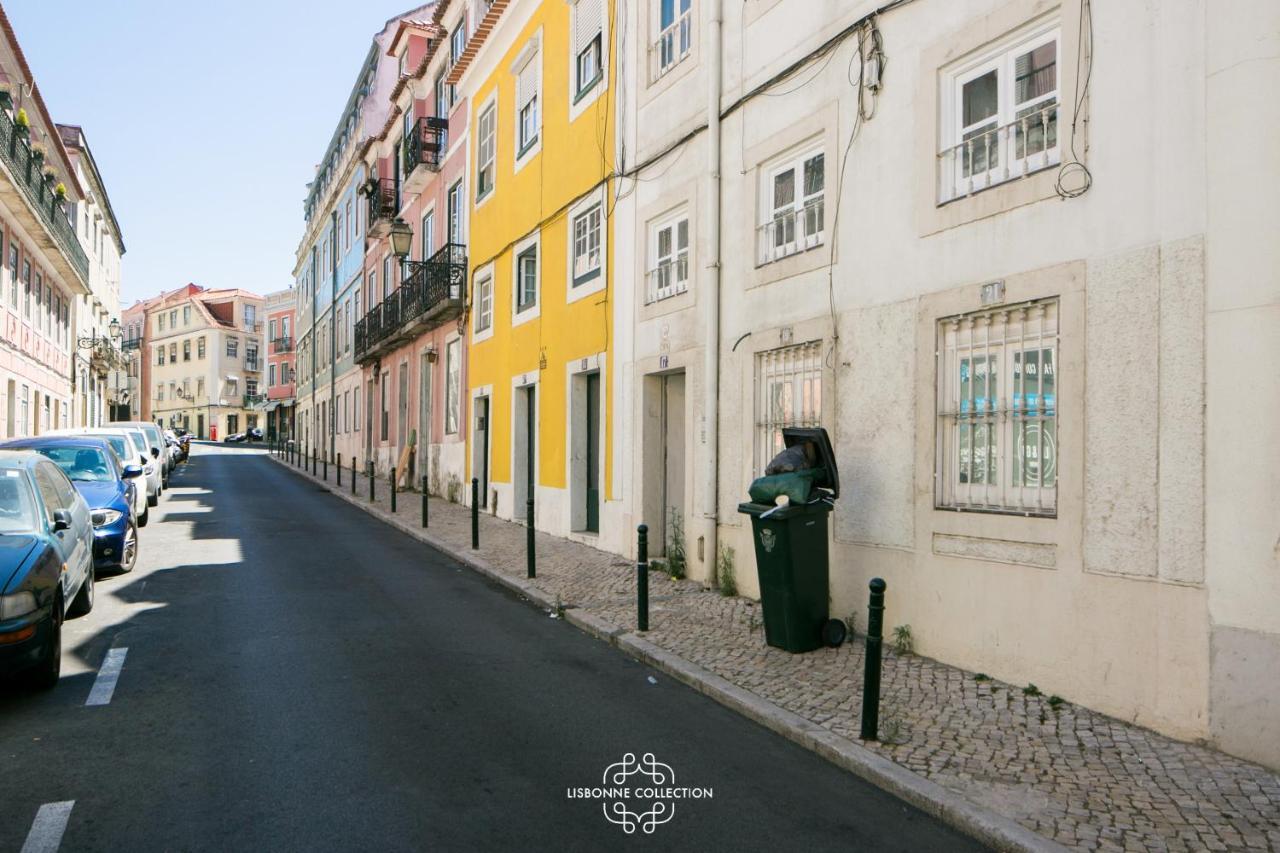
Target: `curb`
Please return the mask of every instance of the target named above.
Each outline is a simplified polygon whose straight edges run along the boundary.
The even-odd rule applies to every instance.
[[[1064,853],[1069,849],[1028,829],[1010,819],[976,805],[968,799],[794,713],[783,709],[703,668],[657,646],[633,632],[566,604],[563,619],[578,629],[613,646],[642,663],[655,668],[739,714],[801,746],[995,850],[1034,853]],[[268,453],[274,462],[327,488],[331,493],[386,524],[430,546],[543,609],[554,611],[557,603],[534,584],[499,571],[477,555],[458,550],[428,532],[373,510],[370,505]]]

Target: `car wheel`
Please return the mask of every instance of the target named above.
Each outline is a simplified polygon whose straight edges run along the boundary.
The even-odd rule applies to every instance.
[[[62,610],[62,603],[59,598],[54,604],[53,611],[50,617],[49,639],[39,661],[29,672],[30,683],[38,689],[49,690],[56,686],[60,677]]]
[[[138,527],[146,527],[149,521],[149,515],[150,499],[145,504],[142,514],[138,519]]]
[[[120,565],[121,573],[128,573],[132,571],[136,564],[138,553],[138,544],[137,525],[131,521],[127,525]]]
[[[86,615],[92,611],[94,602],[94,571],[91,567],[80,589],[68,610],[68,616],[74,618]]]
[[[157,489],[156,493],[148,496],[147,503],[148,507],[152,507],[158,505],[159,499],[159,489]]]

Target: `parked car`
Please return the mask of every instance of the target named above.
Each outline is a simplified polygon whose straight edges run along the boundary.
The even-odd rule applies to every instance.
[[[169,441],[174,452],[174,458],[176,463],[184,463],[188,457],[188,451],[189,441],[184,441],[183,437],[178,435],[175,430],[165,430],[166,439]]]
[[[166,444],[166,448],[169,455],[171,470],[176,469],[176,467],[181,461],[181,451],[179,442],[177,437],[170,429],[163,429],[162,433]]]
[[[53,688],[60,674],[62,624],[65,618],[85,615],[92,610],[94,593],[93,532],[87,503],[58,467],[43,456],[32,451],[0,451],[0,675],[24,672],[41,688]]]
[[[103,431],[123,431],[132,439],[138,454],[139,463],[143,465],[146,483],[147,502],[149,506],[156,506],[163,489],[163,477],[161,467],[149,451],[149,441],[144,431],[138,427],[122,422],[115,422],[99,429]],[[90,434],[99,430],[89,430]]]
[[[33,450],[49,458],[63,471],[86,502],[90,510],[94,536],[93,559],[95,570],[118,569],[123,572],[131,572],[136,564],[138,549],[138,527],[133,511],[137,479],[144,475],[141,465],[122,463],[105,436],[43,436],[5,442],[1,447]]]
[[[166,445],[160,429],[157,425],[148,421],[118,422],[142,430],[147,439],[153,458],[157,460],[161,471],[161,478],[162,488],[167,487],[171,468],[168,454],[165,450]]]
[[[112,449],[124,464],[138,464],[142,466],[144,476],[138,479],[133,495],[133,512],[139,528],[147,526],[149,519],[149,483],[147,478],[149,466],[154,472],[154,465],[149,463],[144,451],[145,445],[140,437],[136,439],[123,430],[111,430],[103,428],[83,428],[75,429],[55,430],[44,434],[44,436],[91,436],[103,438],[109,442]]]

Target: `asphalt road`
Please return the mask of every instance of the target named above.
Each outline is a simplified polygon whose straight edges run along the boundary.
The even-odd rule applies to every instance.
[[[255,451],[198,445],[141,536],[140,564],[133,574],[101,579],[94,613],[65,625],[63,681],[52,693],[33,693],[13,683],[0,684],[0,852],[43,842],[61,850],[704,850],[970,850],[979,846],[905,804],[502,591],[456,563],[311,486]],[[676,787],[711,788],[711,798],[677,800],[670,822],[630,835],[606,818],[602,800],[569,798],[570,789],[601,786],[606,768],[628,753],[653,755],[672,769]],[[627,807],[640,814],[645,776],[629,776]],[[100,705],[109,681],[102,662],[119,663],[126,649],[109,702]]]

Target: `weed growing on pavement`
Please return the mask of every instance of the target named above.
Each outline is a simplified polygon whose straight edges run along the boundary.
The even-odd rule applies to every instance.
[[[910,730],[902,718],[895,712],[890,712],[881,723],[879,737],[880,742],[890,747],[907,743],[910,737]]]
[[[720,594],[725,597],[732,597],[737,595],[734,549],[721,543],[718,550],[717,563],[717,577]]]
[[[1054,694],[1049,697],[1047,701],[1051,708],[1056,711],[1066,702],[1058,695]]]
[[[682,515],[678,508],[672,508],[669,513],[668,540],[666,547],[667,559],[666,570],[671,579],[683,579],[686,575],[686,549]]]
[[[987,682],[991,680],[990,676],[984,673],[976,673],[974,676],[974,680],[977,682]]]
[[[897,626],[893,629],[892,636],[893,647],[895,652],[900,655],[909,655],[914,653],[914,641],[911,626],[907,624]]]
[[[447,487],[447,500],[451,503],[457,504],[459,501],[462,489],[462,484],[460,478],[456,475],[449,475]]]
[[[565,609],[563,601],[560,595],[558,593],[555,601],[554,614],[556,618],[564,619]]]
[[[846,626],[847,632],[847,642],[853,643],[856,635],[855,629],[856,621],[856,613],[850,613],[843,620]]]
[[[1042,695],[1038,687],[1033,683],[1029,683],[1022,691],[1025,696],[1034,697]]]

